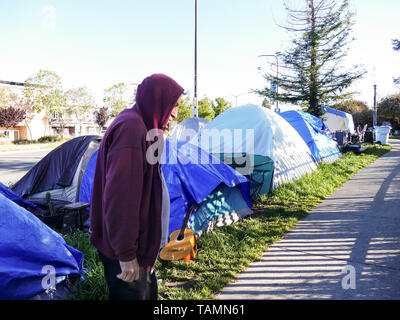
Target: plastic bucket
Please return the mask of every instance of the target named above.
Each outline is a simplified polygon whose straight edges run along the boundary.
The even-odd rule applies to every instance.
[[[388,144],[390,129],[392,129],[388,126],[381,126],[377,127],[373,127],[375,128],[376,136],[376,142],[378,142],[378,141],[382,144]]]

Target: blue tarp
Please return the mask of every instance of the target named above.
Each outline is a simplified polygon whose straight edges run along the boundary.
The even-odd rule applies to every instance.
[[[4,195],[7,198],[21,206],[33,208],[37,208],[37,205],[27,201],[23,200],[20,196],[16,194],[10,189],[6,186],[0,182],[0,194]]]
[[[239,186],[241,195],[246,203],[247,207],[251,208],[250,193],[250,184],[249,180],[227,165],[198,147],[188,143],[184,144],[176,142],[171,143],[167,138],[162,160],[162,170],[168,188],[170,199],[170,215],[169,234],[173,231],[181,228],[186,212],[191,205],[195,204],[199,204],[219,186],[223,184],[229,187]],[[91,157],[83,175],[80,190],[79,201],[90,203],[95,168],[97,156],[97,150]],[[189,224],[193,224],[196,213],[193,213]]]
[[[79,191],[79,201],[81,202],[90,203],[91,199],[92,190],[95,170],[98,152],[98,150],[96,150],[92,155],[88,162],[84,172],[82,176],[81,183]]]
[[[162,165],[163,174],[168,187],[170,198],[170,210],[169,233],[181,228],[186,213],[189,207],[195,204],[200,205],[218,186],[223,185],[231,188],[238,186],[241,194],[249,209],[251,207],[250,192],[250,183],[248,179],[218,159],[198,147],[188,143],[184,144],[179,143],[178,145],[172,143],[167,139],[165,151],[163,154]],[[225,213],[222,209],[216,211],[212,219],[206,212],[206,217],[208,221],[216,218],[220,215]],[[195,212],[191,217],[189,224],[195,226],[195,221],[196,215],[201,213]],[[214,199],[221,201],[221,196],[216,194]],[[224,199],[228,197],[226,188]],[[209,201],[214,201],[212,196]]]
[[[80,275],[83,268],[83,254],[79,251],[67,245],[62,237],[57,233],[48,227],[32,214],[9,199],[0,193],[0,299],[25,299],[30,298],[42,292],[51,284],[57,284],[64,280],[67,275]]]
[[[300,111],[291,110],[279,114],[293,126],[307,144],[313,156],[316,161],[333,162],[341,156],[341,153],[336,143],[329,137],[323,134],[326,128],[321,119],[310,114]]]
[[[325,106],[324,108],[323,106],[324,111],[325,111],[329,113],[334,114],[338,116],[345,117],[347,116],[347,113],[343,111],[339,110],[329,107]]]

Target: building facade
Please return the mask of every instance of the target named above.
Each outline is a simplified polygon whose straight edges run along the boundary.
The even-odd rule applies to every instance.
[[[0,144],[9,143],[15,140],[36,140],[43,136],[56,135],[67,137],[72,137],[82,135],[99,134],[99,128],[95,121],[94,112],[87,112],[82,116],[73,112],[71,113],[66,110],[62,110],[62,115],[54,114],[50,116],[46,115],[45,111],[37,112],[27,106],[25,120],[20,123],[16,126],[10,128],[0,127]],[[0,95],[5,97],[11,94],[22,97],[24,88],[24,83],[7,81],[0,80]],[[13,106],[13,102],[9,100],[9,106]]]

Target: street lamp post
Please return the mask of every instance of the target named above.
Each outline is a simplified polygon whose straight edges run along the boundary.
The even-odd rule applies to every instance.
[[[195,41],[194,66],[194,99],[193,103],[194,109],[194,114],[197,118],[198,116],[198,106],[197,87],[197,46],[198,34],[197,30],[198,26],[198,0],[195,0]]]
[[[275,57],[276,61],[276,76],[278,80],[279,73],[278,58],[276,55],[260,55],[257,57]],[[279,110],[278,104],[278,100],[276,98],[276,110]],[[276,86],[276,94],[278,94],[278,88],[279,86],[277,81]]]
[[[237,98],[242,95],[249,93],[251,92],[243,92],[245,93],[236,94],[238,95],[234,94],[229,94],[235,97],[235,106],[237,106]]]
[[[373,111],[373,127],[376,127],[377,123],[377,118],[376,101],[376,90],[377,86],[376,85],[372,86],[374,87],[374,94]]]

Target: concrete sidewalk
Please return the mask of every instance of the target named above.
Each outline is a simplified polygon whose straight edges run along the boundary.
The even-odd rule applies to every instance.
[[[362,169],[351,179],[314,209],[307,217],[303,219],[280,241],[271,246],[262,256],[261,260],[252,264],[217,295],[215,299],[323,299],[350,300],[377,299],[381,300],[400,299],[400,140],[389,140],[392,147],[391,151],[370,165]]]

